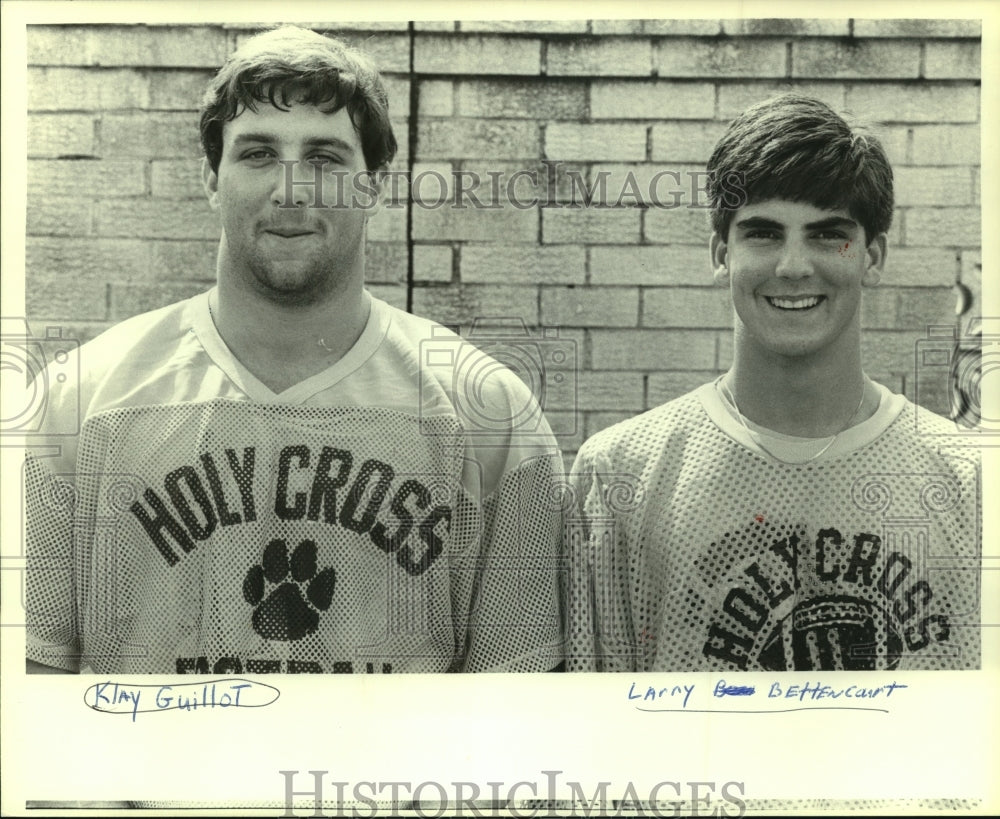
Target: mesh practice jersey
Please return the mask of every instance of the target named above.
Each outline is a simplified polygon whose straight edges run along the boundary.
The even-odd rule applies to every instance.
[[[568,595],[568,670],[637,671],[955,669],[979,668],[979,616],[980,496],[978,458],[974,451],[939,449],[940,435],[955,426],[881,387],[880,407],[871,418],[839,435],[830,448],[812,462],[784,463],[765,453],[709,385],[595,435],[579,452],[571,478],[575,508],[566,521],[570,574]]]
[[[563,660],[557,568],[562,520],[550,485],[560,470],[558,448],[531,392],[513,373],[442,327],[371,298],[370,319],[355,346],[332,367],[276,395],[241,366],[216,332],[205,295],[123,322],[80,349],[83,375],[78,384],[51,383],[44,419],[49,431],[73,429],[73,413],[80,412],[80,434],[48,437],[25,461],[28,657],[59,668],[107,673],[180,673],[522,671],[550,670]]]

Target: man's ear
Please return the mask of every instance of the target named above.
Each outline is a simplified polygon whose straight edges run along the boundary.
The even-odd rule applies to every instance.
[[[881,233],[873,238],[866,249],[866,268],[862,276],[861,282],[863,286],[874,286],[879,283],[887,255],[887,233]]]
[[[729,287],[730,283],[730,279],[728,265],[728,247],[726,243],[717,232],[713,232],[710,241],[710,254],[714,280],[717,286],[724,287]]]
[[[202,163],[201,172],[204,189],[210,205],[213,210],[217,210],[219,206],[218,199],[218,176],[216,172],[212,170],[207,158],[203,158]]]

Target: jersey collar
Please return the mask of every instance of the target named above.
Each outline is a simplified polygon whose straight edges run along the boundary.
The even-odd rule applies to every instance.
[[[214,289],[193,298],[191,305],[191,324],[206,353],[234,384],[240,388],[250,399],[263,403],[302,404],[315,395],[334,386],[359,368],[372,356],[384,337],[389,323],[389,314],[383,302],[364,291],[371,307],[368,320],[359,338],[347,353],[328,368],[278,393],[273,392],[236,359],[219,334],[209,311],[209,298]]]

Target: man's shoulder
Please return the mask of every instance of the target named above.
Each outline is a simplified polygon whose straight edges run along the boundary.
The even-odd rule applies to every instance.
[[[478,335],[474,332],[465,338],[455,330],[436,321],[416,315],[383,302],[378,306],[389,319],[389,333],[397,348],[406,348],[407,354],[417,356],[418,378],[438,384],[449,396],[456,397],[464,404],[479,402],[523,403],[532,395],[531,389],[514,371],[519,368],[529,380],[537,376],[541,379],[545,375],[532,366],[537,363],[530,353],[530,337],[499,334]]]
[[[461,335],[457,328],[445,325],[435,320],[414,314],[381,301],[380,307],[390,319],[390,325],[398,336],[402,336],[415,347],[431,354],[431,358],[450,362],[455,365],[465,365],[492,359],[490,348],[495,352],[504,336],[491,334],[480,338],[475,331],[468,336]],[[461,349],[461,355],[456,356],[452,351]],[[513,337],[512,343],[516,345],[519,339]]]
[[[432,320],[407,313],[382,302],[378,307],[388,319],[388,354],[404,364],[406,377],[415,377],[418,388],[417,400],[422,421],[430,428],[440,420],[448,430],[456,422],[462,430],[471,457],[479,461],[484,470],[484,489],[488,493],[498,486],[502,475],[530,463],[533,469],[539,468],[544,459],[558,452],[558,445],[543,411],[542,399],[533,387],[544,390],[539,383],[546,373],[531,369],[536,359],[515,344],[506,347],[499,336],[481,349],[482,339],[465,339],[452,329]],[[525,382],[515,369],[524,375],[532,386]],[[491,348],[498,350],[497,355],[490,355]]]
[[[195,334],[194,326],[196,297],[124,319],[81,346],[70,374],[72,383],[65,386],[78,388],[82,406],[88,406],[88,398],[98,392],[115,392],[130,391],[140,382],[154,378],[156,373],[168,371],[172,360],[176,363],[178,351],[183,351]],[[186,366],[191,363],[190,350],[181,355]]]
[[[35,380],[35,391],[45,396],[40,400],[31,429],[40,444],[47,436],[64,443],[66,438],[79,435],[82,423],[96,412],[115,403],[135,390],[136,384],[162,371],[169,356],[177,354],[178,341],[192,329],[187,324],[189,300],[125,319],[80,346],[62,344],[62,356],[52,356]]]
[[[384,317],[388,318],[390,325],[398,332],[417,341],[431,334],[432,329],[439,328],[441,333],[450,333],[451,331],[435,321],[409,312],[369,293],[373,305]]]
[[[95,373],[111,368],[124,361],[134,364],[137,353],[141,350],[158,351],[173,338],[177,338],[191,331],[191,313],[194,303],[199,296],[129,317],[112,326],[81,346],[80,351],[83,373]]]
[[[979,465],[980,453],[977,443],[980,437],[975,429],[944,416],[904,398],[901,410],[885,439],[887,445],[898,452],[907,454],[910,461],[917,452],[932,460],[953,465],[960,464]]]
[[[625,454],[638,455],[647,455],[660,452],[668,439],[685,438],[706,422],[701,395],[708,385],[703,385],[691,391],[630,418],[621,421],[596,433],[583,443],[579,455],[583,458],[594,458],[602,456],[614,458]]]

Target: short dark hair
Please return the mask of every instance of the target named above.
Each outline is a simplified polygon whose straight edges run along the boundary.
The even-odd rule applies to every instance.
[[[774,199],[803,201],[826,210],[846,209],[864,228],[867,243],[891,226],[894,203],[892,170],[880,140],[860,126],[851,126],[825,103],[809,97],[791,93],[770,98],[745,110],[731,124],[717,144],[707,165],[712,227],[725,241],[736,209],[744,205]]]
[[[201,145],[212,170],[217,173],[222,154],[222,132],[224,123],[232,120],[246,109],[256,111],[259,104],[268,103],[280,109],[287,109],[291,103],[313,104],[333,114],[345,107],[359,136],[368,170],[384,169],[396,154],[397,144],[388,115],[388,96],[378,71],[367,56],[338,40],[298,26],[283,26],[253,36],[234,52],[216,74],[205,93],[200,110]]]

